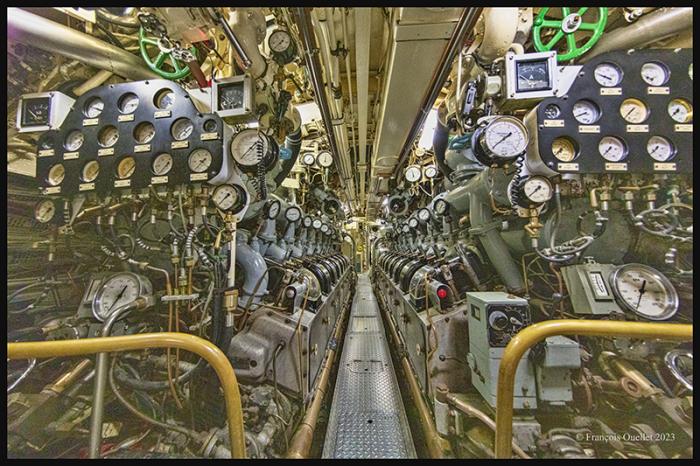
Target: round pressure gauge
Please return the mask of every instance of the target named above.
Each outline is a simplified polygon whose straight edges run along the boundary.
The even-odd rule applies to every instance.
[[[565,137],[557,137],[552,143],[552,153],[556,159],[562,162],[569,162],[573,161],[576,157],[577,153],[576,147],[573,142],[569,139]]]
[[[281,29],[276,29],[270,36],[268,42],[269,47],[275,59],[278,63],[285,64],[292,61],[296,52],[296,47],[288,31]]]
[[[315,157],[313,153],[309,152],[302,154],[302,163],[307,166],[313,166],[315,163]]]
[[[250,128],[241,131],[232,138],[230,149],[235,162],[244,170],[253,171],[260,163],[266,169],[275,162],[277,149],[274,141],[256,129]]]
[[[333,158],[331,152],[327,151],[320,151],[317,158],[318,162],[318,163],[321,167],[326,168],[330,167],[333,163]]]
[[[678,310],[679,302],[678,294],[671,282],[662,273],[647,265],[634,263],[624,265],[616,269],[610,276],[611,287],[618,303],[625,309],[649,320],[667,320],[674,316]]]
[[[98,136],[98,141],[99,145],[106,148],[111,147],[118,141],[119,137],[119,131],[115,126],[109,125],[104,127],[99,131]]]
[[[133,135],[137,143],[142,144],[146,144],[150,142],[154,138],[155,134],[155,128],[153,124],[149,122],[142,122],[137,125],[134,130]]]
[[[401,227],[401,231],[404,233],[409,233],[411,228],[409,225],[410,224],[405,224]],[[417,227],[417,221],[416,219],[412,219],[415,220],[415,223]]]
[[[594,77],[597,83],[604,87],[613,87],[617,86],[621,83],[623,76],[621,69],[615,64],[604,62],[597,65],[594,71]]]
[[[619,162],[623,160],[627,157],[628,151],[627,147],[624,141],[614,136],[605,136],[599,141],[598,148],[599,154],[606,160],[610,162]]]
[[[544,114],[546,118],[550,119],[554,119],[559,117],[561,113],[560,107],[558,105],[554,104],[549,104],[545,107],[544,112]]]
[[[676,152],[674,145],[666,138],[661,136],[652,136],[648,141],[646,146],[647,154],[655,160],[661,162],[665,162],[672,159]]]
[[[682,123],[688,123],[692,122],[693,118],[693,107],[691,103],[684,99],[680,98],[677,98],[670,101],[667,107],[668,114],[675,122]]]
[[[212,155],[208,150],[201,148],[193,150],[188,157],[188,166],[191,171],[195,173],[201,173],[207,171],[211,165],[213,159]]]
[[[86,104],[83,111],[84,115],[88,118],[97,118],[103,111],[104,107],[104,103],[101,98],[97,97],[92,97]]]
[[[48,173],[47,180],[48,184],[55,186],[61,184],[65,177],[65,169],[63,165],[59,163],[54,165],[50,168]]]
[[[117,170],[116,174],[119,179],[126,179],[130,177],[135,172],[136,164],[134,158],[130,156],[127,156],[120,161],[117,166]]]
[[[120,98],[118,103],[118,107],[121,113],[126,114],[130,114],[134,112],[137,108],[139,104],[139,99],[137,95],[132,93],[127,93]]]
[[[473,137],[475,154],[480,161],[487,165],[494,163],[510,161],[523,153],[526,149],[528,142],[528,136],[526,128],[521,121],[514,117],[510,116],[500,116],[488,123],[486,127],[479,129]]]
[[[128,272],[116,274],[104,280],[94,298],[92,304],[92,308],[93,316],[99,321],[104,322],[115,311],[121,307],[132,303],[144,293],[150,292],[141,279],[135,274]]]
[[[406,168],[404,175],[407,181],[413,183],[418,181],[422,178],[422,173],[420,167],[416,165],[411,165]]]
[[[522,185],[522,193],[530,204],[541,204],[551,200],[553,193],[553,188],[550,182],[547,178],[540,176],[532,176],[527,178]]]
[[[423,223],[427,222],[430,218],[430,211],[426,208],[422,208],[418,210],[417,215],[418,219]]]
[[[301,211],[298,207],[294,206],[291,206],[286,209],[285,213],[285,217],[287,221],[292,222],[297,222],[301,217]]]
[[[171,130],[171,134],[172,138],[179,141],[184,140],[190,137],[194,129],[192,121],[187,118],[178,118],[172,125]]]
[[[641,100],[633,98],[628,98],[623,101],[619,110],[623,119],[632,124],[639,124],[644,122],[647,118],[649,114],[649,108]]]
[[[600,111],[597,105],[592,102],[588,100],[580,100],[574,104],[573,109],[573,115],[576,120],[580,123],[584,125],[590,125],[595,123],[600,117]]]
[[[431,179],[435,178],[436,177],[438,173],[438,168],[434,165],[427,165],[424,169],[424,174],[426,178]]]
[[[47,223],[51,221],[54,217],[56,212],[56,207],[52,199],[47,199],[39,202],[36,206],[34,210],[34,217],[38,222],[43,223]]]
[[[152,170],[155,176],[163,176],[170,172],[173,166],[173,157],[168,153],[161,153],[154,158],[152,165]]]
[[[238,185],[224,184],[217,187],[212,194],[212,200],[217,208],[223,211],[234,211],[240,209],[241,206],[245,204],[245,194]]]
[[[448,212],[449,206],[448,202],[441,198],[442,199],[436,199],[433,204],[433,209],[436,214],[441,216],[446,214]]]
[[[84,134],[78,130],[74,130],[67,134],[64,144],[65,149],[70,152],[78,151],[82,146],[84,142],[85,138]]]
[[[644,81],[651,86],[662,86],[667,82],[670,76],[670,73],[668,69],[664,64],[657,62],[648,62],[641,66],[641,76]]]
[[[303,220],[303,226],[307,228],[311,227],[312,225],[312,218],[308,216],[305,216]]]
[[[83,182],[88,183],[94,182],[99,174],[100,168],[99,163],[95,160],[93,160],[88,162],[84,165],[82,170],[81,177]]]
[[[321,228],[322,223],[320,219],[316,218],[317,219],[314,219],[312,224],[313,228],[318,230],[319,229]]]
[[[276,200],[272,200],[265,204],[265,209],[266,215],[268,219],[275,219],[279,215],[281,207],[280,201],[275,199]]]
[[[408,220],[407,224],[409,228],[413,229],[417,228],[419,223],[417,218],[415,217],[410,217]]]
[[[159,109],[166,110],[170,109],[174,105],[175,97],[174,92],[169,89],[163,89],[156,94],[154,102]]]
[[[329,228],[328,224],[324,223],[321,226],[320,231],[325,234],[328,233],[329,229]]]

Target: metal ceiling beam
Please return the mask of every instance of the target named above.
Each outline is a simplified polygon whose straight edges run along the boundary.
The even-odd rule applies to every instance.
[[[369,82],[371,19],[371,9],[367,8],[355,8],[356,73],[358,104],[358,140],[359,152],[360,194],[360,205],[364,205],[365,201],[365,190],[367,167],[367,136],[368,114],[369,98],[368,94]]]

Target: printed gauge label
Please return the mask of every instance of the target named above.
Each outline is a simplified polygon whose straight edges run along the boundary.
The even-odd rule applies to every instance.
[[[604,298],[610,297],[606,287],[605,280],[600,272],[589,272],[589,278],[593,289],[597,297]]]
[[[89,119],[84,119],[83,122],[83,126],[93,126],[98,125],[99,119],[97,118],[93,118]]]
[[[104,148],[98,150],[98,156],[104,156],[113,155],[114,153],[114,148]]]
[[[187,148],[189,147],[189,141],[174,141],[171,143],[171,147],[172,149]]]
[[[676,171],[676,163],[654,163],[654,170],[657,171]]]
[[[669,87],[648,87],[647,90],[647,94],[656,95],[667,95],[671,92]]]
[[[209,133],[202,133],[200,137],[200,140],[204,141],[209,140],[215,140],[219,138],[219,136],[217,132],[213,132]]]
[[[129,187],[131,183],[131,180],[129,179],[126,179],[122,180],[115,180],[114,185],[114,187]]]
[[[636,133],[642,133],[649,132],[649,128],[648,125],[626,125],[626,130],[627,132]]]
[[[118,122],[127,122],[134,121],[134,114],[127,114],[125,115],[119,115],[118,120]]]
[[[149,144],[141,144],[143,145],[138,145],[134,146],[134,152],[136,153],[145,152],[149,152],[151,149],[151,145]]]
[[[611,171],[627,171],[628,167],[627,168],[627,163],[605,163],[605,169]]]
[[[558,163],[556,168],[560,171],[578,171],[579,169],[579,164],[577,163]]]
[[[79,152],[65,152],[63,158],[64,160],[68,160],[75,159],[79,158]]]
[[[598,125],[579,125],[578,129],[580,134],[581,133],[600,133],[600,126]]]
[[[619,87],[613,87],[611,88],[601,88],[600,91],[600,95],[603,96],[614,96],[621,95],[623,90]]]
[[[171,111],[169,110],[162,110],[154,112],[154,118],[156,119],[163,118],[167,118],[171,116]]]
[[[151,184],[163,184],[168,182],[168,176],[160,176],[158,177],[152,177],[151,180]]]
[[[190,181],[204,181],[208,180],[208,174],[206,173],[193,173],[191,174],[190,175]]]
[[[60,186],[57,186],[53,187],[48,187],[44,189],[44,194],[57,194],[61,192],[61,188]]]
[[[554,120],[545,120],[543,124],[544,124],[544,127],[564,127],[565,125],[564,120],[558,119]]]
[[[674,131],[677,132],[693,132],[693,125],[691,124],[677,124],[675,125],[674,126]]]
[[[85,191],[94,190],[95,188],[95,183],[81,183],[79,186],[79,191]]]
[[[45,157],[52,156],[55,154],[54,149],[47,149],[45,150],[41,150],[38,152],[38,156],[41,157]]]

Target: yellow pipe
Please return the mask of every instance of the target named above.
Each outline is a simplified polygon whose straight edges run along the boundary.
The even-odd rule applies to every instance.
[[[7,343],[7,358],[12,359],[45,358],[52,357],[65,357],[107,352],[119,352],[153,348],[179,348],[194,353],[205,359],[215,371],[220,381],[224,393],[231,446],[232,458],[246,458],[244,429],[240,394],[235,374],[229,361],[223,352],[212,343],[196,336],[182,333],[164,332],[162,333],[147,333],[125,336],[94,338],[75,340],[12,343]]]
[[[521,331],[510,341],[505,349],[500,363],[497,392],[496,413],[495,458],[510,458],[511,452],[514,385],[516,371],[518,364],[526,351],[540,341],[548,337],[559,335],[608,336],[670,340],[675,341],[692,341],[692,325],[683,324],[650,323],[632,322],[562,319],[541,322],[527,327]]]

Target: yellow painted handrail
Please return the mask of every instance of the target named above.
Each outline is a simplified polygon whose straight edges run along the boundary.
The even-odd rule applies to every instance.
[[[96,353],[129,351],[150,348],[177,348],[195,353],[205,359],[215,371],[222,386],[225,400],[231,446],[231,454],[233,458],[246,458],[244,427],[239,389],[234,371],[228,359],[220,349],[208,340],[184,333],[163,332],[161,333],[146,333],[133,335],[73,340],[7,343],[7,358],[12,359],[21,359],[76,356]]]
[[[541,322],[527,327],[514,336],[505,349],[500,363],[497,392],[496,411],[495,458],[511,458],[514,384],[516,371],[519,362],[526,351],[540,341],[548,337],[558,335],[610,336],[679,341],[692,341],[692,325],[684,324],[650,323],[615,321],[561,319]]]

